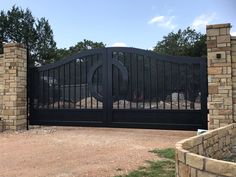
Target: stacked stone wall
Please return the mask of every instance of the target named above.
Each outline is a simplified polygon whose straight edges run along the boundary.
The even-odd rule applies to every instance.
[[[1,123],[4,130],[14,130],[25,129],[27,120],[26,107],[27,100],[26,99],[26,91],[27,87],[26,83],[27,77],[26,73],[27,65],[26,50],[22,44],[11,43],[4,45],[4,53],[0,55],[0,113]]]
[[[233,114],[234,122],[236,122],[236,36],[231,36],[231,47],[232,63],[232,78],[233,90],[232,94],[233,92]]]
[[[201,135],[186,139],[176,144],[176,177],[236,177],[236,163],[229,162],[218,160],[228,156],[232,148],[232,147],[236,145],[236,124],[232,124],[208,132]]]
[[[233,76],[232,67],[234,66],[232,62],[231,43],[231,39],[230,32],[231,24],[218,24],[216,25],[207,25],[207,40],[208,62],[208,98],[209,120],[209,129],[213,129],[227,125],[234,122],[233,119],[233,80],[232,82]]]
[[[4,131],[3,130],[3,117],[2,113],[3,101],[3,91],[4,93],[3,84],[4,68],[3,65],[4,55],[2,54],[0,54],[0,132]]]

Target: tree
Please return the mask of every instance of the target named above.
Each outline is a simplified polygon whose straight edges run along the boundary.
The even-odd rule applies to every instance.
[[[49,24],[48,20],[44,19],[46,18],[41,18],[41,19],[37,21],[36,28],[37,37],[36,41],[35,50],[36,51],[34,57],[36,61],[41,62],[43,60],[42,62],[45,63],[51,63],[55,60],[56,54],[56,43],[53,38],[53,32]]]
[[[5,18],[7,18],[5,14],[5,12],[4,14],[2,10],[0,13],[0,54],[3,53],[3,42],[7,40],[6,37],[6,28],[7,24],[6,23],[7,19]]]
[[[83,41],[79,42],[74,46],[69,47],[69,49],[57,49],[57,59],[60,59],[70,55],[72,55],[79,52],[86,50],[98,48],[103,48],[107,45],[102,42],[92,42],[94,41],[84,39]]]
[[[41,19],[36,21],[29,9],[24,10],[18,7],[14,6],[13,5],[12,9],[6,12],[2,10],[0,13],[0,45],[1,51],[4,42],[9,43],[7,42],[12,42],[23,43],[27,48],[29,52],[28,52],[30,59],[30,64],[32,64],[36,61],[42,64],[47,63],[52,60],[55,56],[56,44],[53,38],[53,33],[51,28],[48,22],[45,18],[41,18]]]
[[[206,56],[207,54],[206,39],[206,35],[204,35],[195,31],[195,30],[189,27],[184,30],[179,29],[176,33],[172,32],[168,34],[169,35],[163,37],[163,40],[158,42],[156,46],[154,47],[154,51],[160,53],[158,54],[167,55],[187,56]]]

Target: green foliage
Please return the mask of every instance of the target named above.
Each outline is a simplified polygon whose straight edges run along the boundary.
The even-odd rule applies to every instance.
[[[147,161],[147,166],[142,166],[138,168],[138,169],[131,172],[127,175],[121,176],[116,176],[119,177],[175,177],[175,161],[173,160],[175,155],[175,152],[173,148],[167,148],[169,149],[164,149],[160,150],[159,148],[149,152],[152,152],[158,155],[159,156],[164,158],[164,159],[152,161]]]
[[[175,164],[174,162],[165,160],[166,161],[149,161],[148,164],[150,166],[146,167],[141,167],[137,170],[135,170],[131,172],[127,175],[122,176],[125,177],[175,177]],[[121,176],[116,176],[119,177],[123,177]]]
[[[155,149],[149,152],[152,152],[156,154],[160,157],[174,160],[175,158],[175,149],[171,148],[166,148],[168,149]]]
[[[207,54],[206,39],[206,35],[200,34],[202,33],[198,33],[194,30],[189,27],[184,30],[179,29],[177,33],[172,32],[168,34],[169,35],[163,37],[163,40],[158,42],[156,46],[154,47],[154,51],[160,53],[158,54],[167,55],[188,56],[201,56],[199,57],[208,55]]]
[[[23,43],[28,48],[30,59],[30,63],[33,64],[36,60],[40,63],[46,63],[52,59],[55,55],[56,48],[56,44],[53,38],[53,33],[51,28],[48,22],[45,18],[41,18],[40,20],[36,20],[29,9],[24,10],[18,7],[14,6],[6,12],[2,10],[0,13],[0,45],[1,51],[4,42],[8,43],[11,42]]]
[[[94,41],[84,39],[83,41],[79,42],[74,46],[69,47],[69,49],[58,49],[57,52],[57,59],[60,59],[65,57],[69,55],[72,55],[79,52],[86,50],[98,48],[104,48],[105,46],[106,45],[102,42],[92,42]]]
[[[3,53],[3,41],[6,41],[6,29],[7,23],[6,25],[7,19],[7,18],[4,12],[2,10],[0,13],[0,54]]]
[[[46,18],[42,18],[39,20],[37,20],[36,29],[38,35],[37,38],[35,47],[36,53],[37,54],[34,58],[39,62],[46,63],[50,63],[54,61],[56,56],[56,43],[53,38],[53,32],[49,24],[48,20],[44,19]]]
[[[44,18],[37,19],[34,17],[29,9],[24,10],[19,7],[14,6],[6,12],[2,10],[0,13],[0,53],[4,52],[3,51],[3,43],[15,42],[19,43],[23,43],[28,48],[30,61],[30,65],[32,65],[36,62],[43,64],[51,63],[57,60],[61,59],[65,57],[79,52],[85,50],[106,47],[102,42],[92,42],[94,41],[84,39],[84,41],[79,42],[74,46],[73,46],[68,49],[57,49],[54,39],[53,35],[53,31],[48,21]]]

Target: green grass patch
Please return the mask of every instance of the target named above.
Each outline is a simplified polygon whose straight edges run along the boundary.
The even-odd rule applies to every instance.
[[[156,154],[160,157],[174,160],[175,158],[175,149],[171,148],[166,148],[168,149],[155,149],[149,152],[152,152]]]
[[[142,166],[126,175],[120,176],[115,176],[118,177],[175,177],[175,160],[174,162],[175,155],[175,151],[173,148],[170,148],[166,149],[156,149],[150,152],[154,153],[160,157],[162,157],[162,159],[160,160],[151,161],[147,161],[147,166]]]

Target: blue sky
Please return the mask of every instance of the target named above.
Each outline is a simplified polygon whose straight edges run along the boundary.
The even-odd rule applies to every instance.
[[[124,46],[148,49],[152,48],[165,35],[172,31],[176,31],[190,26],[205,34],[205,24],[229,23],[233,26],[231,30],[232,34],[236,36],[236,0],[148,0],[75,0],[60,0],[56,1],[50,0],[0,0],[0,10],[9,10],[14,4],[23,8],[29,8],[36,18],[46,17],[54,31],[54,37],[59,48],[66,48],[75,44],[84,39],[89,39],[95,41],[103,42],[109,46]]]

